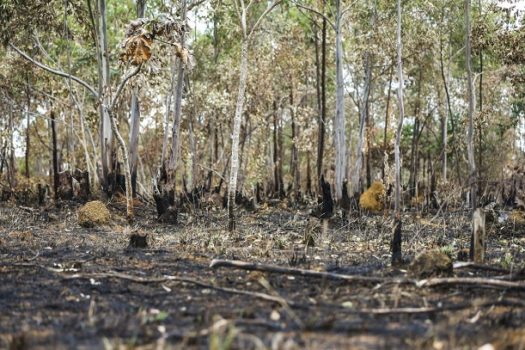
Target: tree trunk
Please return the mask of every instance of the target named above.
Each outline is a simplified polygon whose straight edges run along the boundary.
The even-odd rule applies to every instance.
[[[294,93],[293,80],[290,89],[290,103],[291,125],[291,130],[292,134],[291,139],[292,146],[291,151],[291,163],[292,185],[292,189],[294,196],[294,200],[297,202],[300,198],[300,183],[299,160],[299,152],[297,148],[298,130],[296,126],[295,119],[296,110],[294,104]]]
[[[98,25],[96,29],[97,34],[98,56],[99,88],[99,96],[101,96],[102,102],[99,108],[100,116],[100,140],[102,168],[103,179],[102,180],[103,188],[108,194],[112,194],[115,190],[116,181],[112,179],[115,176],[114,171],[114,151],[110,117],[103,105],[109,106],[110,102],[110,74],[108,44],[106,16],[106,0],[97,0],[98,17],[97,19]]]
[[[395,264],[401,263],[402,258],[401,247],[402,238],[401,229],[402,225],[401,218],[401,173],[400,144],[403,124],[404,112],[403,91],[404,79],[403,74],[402,51],[401,23],[402,19],[401,0],[397,0],[397,58],[398,80],[398,99],[399,117],[394,150],[395,156],[395,176],[396,180],[395,187],[395,226],[392,244],[392,263]]]
[[[56,122],[55,112],[51,110],[50,118],[51,122],[52,144],[52,152],[53,182],[54,198],[56,202],[58,199],[59,177],[59,172],[57,148]]]
[[[326,110],[326,49],[327,27],[327,22],[326,18],[323,18],[322,27],[321,57],[321,84],[320,88],[321,92],[321,105],[319,117],[318,122],[319,127],[318,138],[317,161],[317,171],[318,181],[320,181],[323,169],[324,146],[325,140],[325,132]],[[325,9],[326,0],[323,0],[323,14]]]
[[[29,161],[30,153],[30,103],[31,99],[29,94],[29,90],[28,88],[26,92],[27,96],[27,100],[26,123],[26,139],[25,160],[25,173],[26,179],[30,177]]]
[[[421,66],[419,70],[417,97],[414,108],[414,122],[412,136],[410,167],[409,184],[410,197],[413,198],[418,196],[417,190],[418,176],[419,169],[418,168],[419,146],[420,124],[420,105],[422,82],[422,71]]]
[[[228,189],[228,202],[229,224],[229,230],[231,231],[235,230],[236,225],[235,210],[235,199],[237,187],[237,179],[239,164],[239,140],[241,121],[243,112],[247,77],[248,73],[248,39],[244,37],[241,44],[240,63],[239,87],[234,120],[232,142],[232,149],[231,160],[230,177]]]
[[[470,22],[471,10],[471,4],[470,0],[465,0],[464,6],[465,26],[465,55],[467,74],[468,121],[467,138],[467,152],[469,167],[470,204],[471,209],[477,208],[477,178],[475,158],[474,148],[473,121],[475,108],[473,78],[471,63],[471,42],[470,38],[471,26]]]
[[[361,98],[361,102],[362,104],[359,109],[359,127],[358,140],[356,150],[356,161],[352,178],[352,188],[351,195],[354,196],[359,195],[362,185],[361,180],[361,176],[363,160],[363,148],[366,126],[366,119],[368,114],[370,87],[371,83],[372,67],[371,57],[369,52],[365,52],[365,78],[363,94]]]
[[[345,120],[344,87],[343,64],[342,25],[342,17],[341,0],[336,0],[336,21],[335,25],[336,35],[336,48],[335,52],[336,70],[336,111],[334,123],[335,162],[335,197],[336,203],[340,202],[342,197],[343,183],[345,179],[346,163],[346,135]]]
[[[132,192],[134,196],[136,195],[137,173],[138,150],[140,123],[140,112],[139,91],[139,87],[135,86],[132,91],[131,104],[130,126],[129,137],[129,155],[131,175]],[[146,0],[137,0],[136,7],[137,13],[137,17],[140,18],[144,17],[146,4]]]
[[[393,71],[393,64],[391,67],[389,80],[389,84],[386,103],[385,112],[385,122],[383,140],[383,151],[384,155],[383,155],[386,159],[387,154],[388,144],[388,139],[387,137],[388,133],[388,129],[390,110],[390,105],[392,85]],[[382,164],[382,180],[384,184],[386,184],[385,171],[385,161],[383,161]]]

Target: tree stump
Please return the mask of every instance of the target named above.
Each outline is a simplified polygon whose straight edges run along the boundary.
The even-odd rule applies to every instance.
[[[66,169],[66,171],[61,172],[58,174],[59,180],[59,185],[57,191],[57,198],[64,200],[69,200],[73,199],[73,178],[70,171]]]
[[[471,238],[470,255],[470,259],[476,263],[481,264],[484,262],[486,246],[485,213],[480,207],[474,211],[472,218],[472,231]]]

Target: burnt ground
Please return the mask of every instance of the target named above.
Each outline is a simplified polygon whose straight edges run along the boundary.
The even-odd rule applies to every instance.
[[[136,226],[126,227],[121,204],[111,204],[112,222],[109,226],[89,229],[78,226],[75,213],[77,204],[65,204],[59,209],[33,209],[3,203],[0,207],[0,348],[161,349],[419,349],[477,348],[490,342],[497,349],[525,349],[525,290],[472,285],[454,284],[431,287],[394,283],[392,278],[407,278],[406,267],[391,268],[389,251],[391,221],[382,215],[353,218],[346,222],[332,218],[325,241],[321,236],[318,220],[309,217],[305,211],[263,207],[252,213],[242,213],[237,233],[226,232],[226,212],[218,211],[180,214],[180,224],[173,226],[156,223],[154,207],[140,205]],[[470,227],[464,212],[436,216],[409,213],[404,216],[404,258],[409,261],[422,250],[440,248],[455,258],[461,249],[468,247]],[[500,223],[490,223],[487,264],[502,270],[496,271],[467,268],[455,269],[454,276],[502,278],[507,271],[522,268],[525,254],[525,229],[515,223]],[[208,266],[213,258],[233,259],[347,274],[385,278],[378,282],[354,282],[225,268],[212,269]],[[129,233],[147,234],[148,249],[129,248]],[[312,235],[316,244],[313,248],[305,249],[305,236]],[[275,297],[269,301],[250,291]]]

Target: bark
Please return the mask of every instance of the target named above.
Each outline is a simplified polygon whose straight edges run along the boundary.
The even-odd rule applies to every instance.
[[[474,210],[477,206],[477,179],[475,157],[474,149],[473,120],[475,108],[473,80],[471,61],[472,60],[471,53],[471,42],[470,38],[471,26],[470,22],[471,10],[471,4],[470,0],[465,0],[464,4],[465,28],[465,55],[467,74],[468,123],[467,134],[467,153],[469,168],[470,203],[470,207]]]
[[[335,24],[336,46],[335,54],[336,68],[336,111],[334,123],[335,162],[335,201],[339,203],[342,197],[343,183],[345,179],[346,163],[346,140],[344,90],[343,62],[342,28],[342,17],[341,0],[336,0],[336,20]],[[359,148],[357,152],[361,152]]]

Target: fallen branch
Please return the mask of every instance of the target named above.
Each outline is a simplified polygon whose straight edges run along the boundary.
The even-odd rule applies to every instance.
[[[161,277],[148,278],[116,272],[106,272],[102,273],[76,274],[63,276],[64,279],[85,279],[116,278],[130,281],[143,284],[154,283],[163,283],[171,281],[174,281],[192,284],[202,287],[232,294],[245,295],[268,301],[275,302],[281,304],[285,303],[297,307],[301,306],[296,303],[284,300],[283,298],[263,293],[247,291],[236,289],[216,286],[200,281],[193,279],[182,277],[168,275]],[[52,270],[54,272],[58,271]]]
[[[451,277],[449,278],[434,278],[422,280],[416,282],[416,286],[421,287],[432,287],[444,285],[458,285],[467,286],[471,285],[483,287],[506,288],[525,290],[525,282],[515,282],[490,278],[479,278],[457,277]]]
[[[356,282],[381,283],[385,282],[406,283],[413,283],[413,281],[407,280],[399,280],[387,278],[366,276],[348,275],[327,272],[303,269],[295,268],[289,268],[280,266],[246,262],[235,260],[228,260],[214,259],[210,264],[210,268],[228,267],[232,267],[247,270],[251,270],[292,275],[340,280]]]
[[[489,271],[496,272],[504,274],[508,274],[512,273],[508,270],[501,268],[487,265],[479,264],[470,261],[468,262],[455,262],[453,266],[454,270],[459,269],[467,268],[479,270]]]
[[[473,308],[480,308],[496,306],[511,307],[525,307],[525,303],[519,299],[497,300],[486,300],[482,302],[466,303],[453,305],[430,307],[379,308],[363,308],[359,309],[349,308],[336,304],[320,304],[312,302],[306,303],[300,303],[264,293],[256,292],[224,287],[215,286],[198,280],[183,277],[168,275],[161,277],[146,278],[112,271],[113,272],[77,274],[63,276],[64,279],[85,279],[116,278],[143,284],[152,283],[164,283],[173,281],[191,284],[201,287],[231,294],[243,295],[288,306],[303,309],[307,309],[310,307],[317,307],[335,310],[347,314],[372,315],[413,314],[425,314],[449,311],[455,311]],[[427,286],[435,286],[439,282],[443,283],[447,280],[466,280],[463,278],[439,278],[434,279],[419,281],[427,283]],[[493,280],[492,283],[498,283],[513,284],[515,283],[505,281]],[[171,334],[170,337],[177,337],[177,334]],[[62,271],[50,270],[56,273],[60,273]],[[469,280],[482,280],[487,281],[487,279],[476,279]]]

